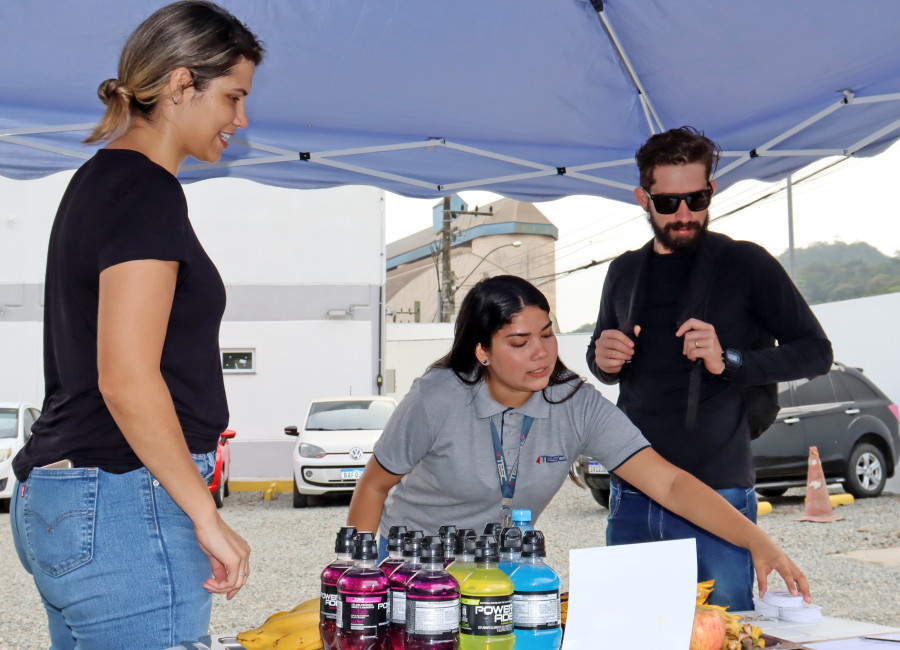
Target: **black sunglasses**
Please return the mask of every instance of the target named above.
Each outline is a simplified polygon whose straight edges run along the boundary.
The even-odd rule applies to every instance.
[[[666,215],[675,213],[678,209],[682,200],[684,200],[689,210],[694,211],[698,211],[705,210],[710,205],[712,193],[712,189],[708,185],[707,189],[688,193],[676,194],[651,194],[646,188],[642,188],[647,194],[653,203],[656,212]]]

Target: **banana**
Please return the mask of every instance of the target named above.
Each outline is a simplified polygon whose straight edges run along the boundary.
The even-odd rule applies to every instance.
[[[321,650],[323,646],[322,640],[317,625],[289,633],[277,639],[271,646],[272,650]]]
[[[280,630],[286,633],[311,625],[318,625],[319,621],[319,615],[318,611],[301,611],[301,612],[285,614],[271,619],[257,629]]]
[[[310,610],[318,612],[320,608],[320,598],[313,598],[302,602],[289,611],[296,613],[297,612],[306,611]]]
[[[290,613],[290,610],[285,610],[283,611],[277,612],[266,619],[266,620],[263,625],[264,626],[276,618],[286,615]]]

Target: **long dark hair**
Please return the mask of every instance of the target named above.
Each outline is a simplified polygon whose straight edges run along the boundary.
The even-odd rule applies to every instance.
[[[431,364],[430,368],[450,368],[465,383],[474,384],[487,378],[490,370],[478,362],[475,352],[478,344],[490,350],[493,336],[512,321],[526,307],[535,306],[549,314],[550,310],[548,301],[541,291],[524,279],[509,274],[482,279],[470,290],[462,302],[455,326],[453,344],[448,354]],[[565,383],[580,378],[565,366],[558,356],[547,387]],[[571,398],[584,383],[582,379],[561,402]],[[559,403],[548,399],[545,388],[544,397],[550,403]]]

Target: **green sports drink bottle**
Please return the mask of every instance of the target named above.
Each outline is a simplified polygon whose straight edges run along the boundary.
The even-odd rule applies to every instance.
[[[497,540],[492,535],[483,535],[477,540],[475,552],[475,568],[462,583],[460,588],[461,602],[460,640],[459,649],[464,650],[512,650],[515,640],[513,629],[513,584],[507,575],[497,567],[499,556]]]

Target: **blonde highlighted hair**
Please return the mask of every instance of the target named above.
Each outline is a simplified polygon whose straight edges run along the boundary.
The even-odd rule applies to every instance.
[[[202,93],[214,79],[227,75],[242,58],[258,65],[263,60],[264,49],[257,37],[240,21],[220,6],[204,0],[185,0],[162,7],[146,19],[129,37],[120,56],[117,78],[104,80],[98,87],[98,97],[107,106],[104,115],[84,143],[100,142],[112,139],[127,129],[133,116],[152,122],[173,70],[184,66],[191,74],[191,86]]]

